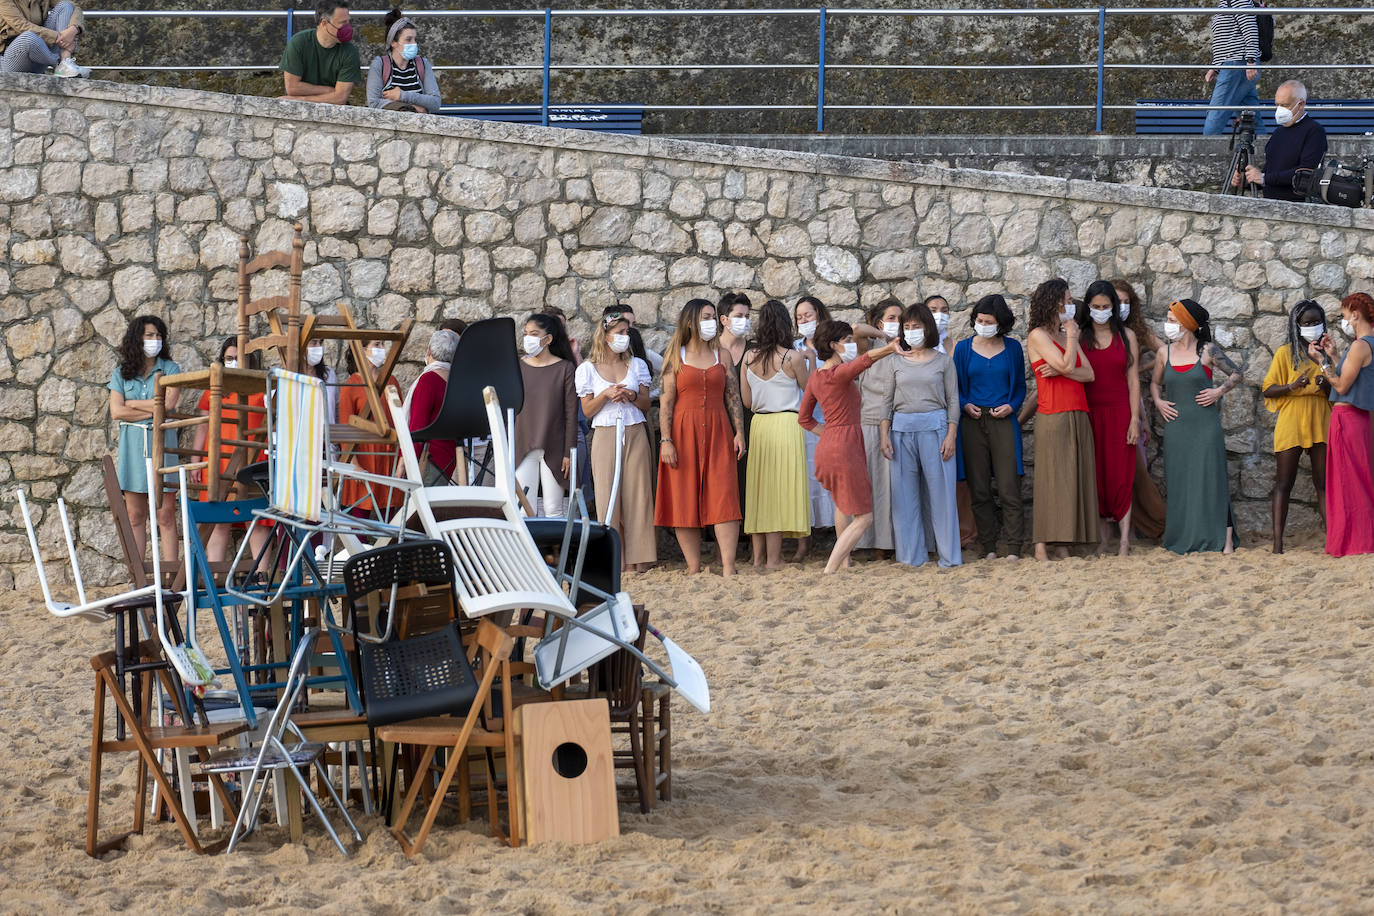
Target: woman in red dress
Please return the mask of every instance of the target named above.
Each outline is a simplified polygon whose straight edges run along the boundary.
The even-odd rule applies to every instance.
[[[1099,280],[1090,285],[1084,296],[1087,308],[1079,310],[1078,320],[1081,331],[1081,349],[1094,371],[1094,379],[1085,386],[1089,417],[1093,434],[1099,522],[1099,556],[1107,552],[1112,522],[1117,522],[1120,532],[1119,555],[1129,555],[1132,507],[1140,424],[1139,351],[1137,337],[1120,319],[1118,294],[1109,281]]]
[[[1374,553],[1374,449],[1371,445],[1371,414],[1374,410],[1374,298],[1362,291],[1345,296],[1340,305],[1342,331],[1352,341],[1344,356],[1328,333],[1309,346],[1309,356],[1320,362],[1330,381],[1333,405],[1328,434],[1326,490],[1327,521],[1326,552],[1333,556]]]
[[[824,363],[809,378],[799,410],[799,422],[803,428],[821,436],[815,452],[815,476],[834,501],[837,539],[825,568],[827,574],[849,565],[849,554],[872,521],[872,492],[865,457],[861,420],[862,398],[856,379],[876,361],[894,352],[899,345],[899,338],[859,356],[852,326],[844,322],[829,320],[819,326],[813,339],[817,355]],[[819,404],[825,421],[819,424],[814,415]]]
[[[722,360],[717,336],[719,329],[715,306],[705,299],[692,299],[684,306],[664,358],[660,403],[661,463],[656,500],[655,525],[673,528],[691,575],[701,571],[701,527],[713,526],[724,576],[733,576],[741,513],[736,462],[745,455],[743,406],[736,370],[728,358]]]

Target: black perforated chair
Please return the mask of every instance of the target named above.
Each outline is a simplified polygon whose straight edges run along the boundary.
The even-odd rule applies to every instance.
[[[403,638],[437,628],[460,618],[459,608],[453,593],[453,564],[451,551],[445,542],[431,539],[405,541],[353,555],[345,563],[342,576],[344,586],[343,609],[351,621],[355,642],[385,642],[396,632]]]
[[[376,729],[397,723],[440,716],[466,717],[479,695],[479,684],[461,641],[457,623],[453,622],[442,629],[420,636],[380,643],[361,643],[360,648],[362,675],[360,686],[364,695],[367,724],[375,742]],[[389,825],[399,756],[394,754],[381,809],[386,812]]]
[[[524,391],[517,346],[515,321],[508,316],[475,322],[462,334],[452,360],[444,397],[438,416],[425,427],[411,431],[411,438],[419,448],[433,440],[447,440],[462,443],[470,456],[473,440],[488,438],[490,434],[483,391],[489,386],[495,389],[502,407],[518,414],[523,407]],[[485,462],[473,479],[480,480],[487,467]]]

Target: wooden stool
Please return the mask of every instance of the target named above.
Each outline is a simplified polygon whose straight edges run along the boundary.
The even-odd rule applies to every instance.
[[[609,705],[604,698],[524,705],[515,709],[515,732],[521,748],[520,762],[526,838],[531,845],[551,840],[585,845],[619,835],[618,809],[610,737]]]

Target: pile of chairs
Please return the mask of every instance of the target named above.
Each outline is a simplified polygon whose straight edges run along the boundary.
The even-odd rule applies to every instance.
[[[64,503],[57,501],[78,599],[68,605],[53,599],[27,499],[18,493],[47,607],[55,615],[115,620],[116,649],[91,658],[96,677],[87,852],[97,856],[121,841],[97,839],[103,755],[119,750],[139,753],[134,831],[143,829],[146,782],[154,781],[154,809],[172,818],[194,850],[233,849],[258,826],[268,784],[274,785],[279,821],[304,796],[341,852],[349,852],[311,786],[312,770],[353,838],[362,839],[349,811],[349,744],[339,753],[330,743],[353,742],[365,812],[375,797],[406,854],[420,853],[454,786],[462,822],[482,792],[491,832],[514,847],[522,842],[524,812],[515,711],[525,704],[604,696],[616,731],[627,741],[615,764],[633,771],[641,811],[671,797],[671,694],[708,713],[710,692],[696,660],[649,624],[648,614],[620,589],[619,535],[591,520],[580,492],[574,493],[565,519],[530,519],[515,482],[508,416],[496,387],[486,385],[480,399],[483,424],[475,423],[473,378],[518,386],[514,322],[497,319],[472,326],[461,341],[443,410],[422,438],[453,438],[465,444],[457,482],[427,488],[405,407],[392,391],[375,417],[395,444],[399,474],[365,475],[332,448],[319,379],[281,368],[266,374],[263,436],[235,445],[267,452],[266,468],[236,478],[266,490],[257,497],[224,502],[231,486],[209,474],[210,502],[191,501],[184,469],[180,471],[185,551],[180,571],[162,568],[155,535],[151,567],[125,547],[135,588],[109,599],[87,600]],[[272,526],[272,557],[250,549],[247,536],[227,570],[208,563],[202,538],[210,525],[239,521]],[[348,480],[403,493],[399,507],[366,519],[348,511],[339,494]],[[230,835],[211,847],[198,841],[193,753],[206,786],[210,812],[234,818]],[[288,652],[254,662],[248,653],[247,620],[257,615]],[[509,356],[505,372],[461,372],[464,344]],[[207,652],[196,641],[196,609],[212,610],[222,645]],[[232,677],[228,706],[207,709],[212,674]],[[648,634],[659,640],[670,664],[663,666],[644,651]],[[487,437],[486,468],[472,460],[476,439]],[[283,343],[288,354],[301,344],[293,321]],[[106,698],[114,700],[114,737],[108,735]],[[343,792],[335,789],[331,769],[343,769]],[[407,832],[416,808],[424,808],[417,831]],[[216,465],[217,441],[205,457],[206,469]],[[254,573],[265,568],[270,581],[253,585]],[[211,385],[225,378],[222,369],[205,377]]]

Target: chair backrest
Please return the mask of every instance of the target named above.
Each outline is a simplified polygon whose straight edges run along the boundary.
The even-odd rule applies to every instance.
[[[412,618],[409,626],[404,626],[395,618],[399,612],[397,600],[414,607],[424,603],[417,601],[406,602],[403,590],[409,591],[416,586],[444,588],[447,607],[441,623],[459,619],[458,607],[453,589],[453,565],[451,552],[447,544],[440,540],[423,539],[406,541],[349,556],[343,571],[345,609],[350,613],[356,633],[360,632],[362,621],[368,621],[368,633],[388,632],[400,625],[403,638],[415,631],[416,621]],[[437,611],[426,618],[439,616],[440,609],[425,606],[426,610]],[[380,615],[384,606],[388,612],[384,624]]]
[[[318,522],[321,517],[321,478],[325,445],[325,402],[323,382],[315,376],[275,369],[272,373],[275,401],[271,448],[270,501],[273,508],[296,517]]]
[[[363,689],[368,724],[374,727],[421,717],[449,714],[456,716],[465,715],[478,697],[478,683],[471,664],[462,647],[457,622],[430,634],[382,643],[363,643],[360,647]]]
[[[311,627],[304,632],[292,658],[287,677],[284,683],[279,700],[265,728],[264,738],[274,738],[278,741],[282,741],[291,723],[291,714],[299,703],[301,694],[305,690],[316,643],[322,631],[319,627]]]
[[[443,402],[437,417],[423,429],[412,431],[412,438],[419,443],[433,439],[461,440],[485,437],[489,429],[483,398],[484,389],[494,388],[503,407],[518,412],[523,408],[524,391],[517,346],[515,321],[508,316],[475,322],[460,337],[452,362]]]
[[[291,252],[263,252],[250,261],[247,235],[241,237],[239,249],[238,284],[237,342],[240,359],[247,361],[249,354],[266,349],[277,348],[284,367],[294,372],[300,367],[301,333],[301,287],[303,267],[303,249],[302,224],[298,222],[294,226]],[[262,271],[279,267],[289,270],[288,295],[250,301],[252,276]],[[267,314],[271,335],[250,339],[250,319],[257,314]],[[281,320],[285,311],[285,327]]]
[[[608,700],[611,716],[625,716],[640,704],[643,679],[643,667],[640,659],[622,648],[597,664],[593,670],[591,683],[594,692],[604,696]],[[634,642],[637,649],[643,650],[647,633],[648,611],[642,606],[635,606],[635,615],[640,634]]]

